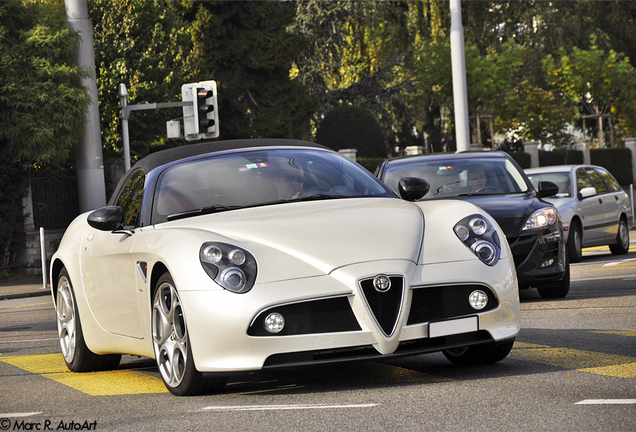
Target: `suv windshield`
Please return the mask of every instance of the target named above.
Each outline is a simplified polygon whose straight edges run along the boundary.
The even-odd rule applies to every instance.
[[[498,157],[493,158],[455,159],[427,161],[415,161],[411,163],[404,163],[388,164],[383,180],[392,190],[397,191],[400,178],[405,177],[418,177],[427,180],[430,185],[430,191],[423,199],[440,198],[450,198],[459,196],[526,193],[528,188],[523,175],[509,159]]]
[[[262,205],[295,201],[352,197],[394,197],[390,190],[374,177],[358,165],[336,153],[328,151],[301,149],[260,149],[226,154],[185,162],[166,169],[159,177],[153,202],[153,224],[188,216]]]

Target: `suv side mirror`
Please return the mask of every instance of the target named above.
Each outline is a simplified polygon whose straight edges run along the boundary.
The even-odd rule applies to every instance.
[[[430,188],[429,183],[425,180],[420,178],[410,177],[402,177],[399,181],[398,186],[399,194],[401,198],[407,201],[416,201],[420,199],[425,196],[428,192]]]

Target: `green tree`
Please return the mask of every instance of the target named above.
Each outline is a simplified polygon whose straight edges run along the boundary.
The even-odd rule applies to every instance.
[[[187,2],[181,11],[189,23],[188,27],[193,46],[193,60],[188,74],[193,79],[208,78],[217,80],[219,99],[220,139],[273,137],[298,138],[310,138],[309,122],[315,106],[304,86],[299,79],[290,77],[291,65],[304,46],[304,38],[286,31],[294,17],[295,10],[291,2],[252,2],[219,1],[215,2]]]
[[[15,258],[24,236],[22,198],[26,192],[29,165],[42,163],[53,166],[63,166],[69,164],[69,158],[83,131],[85,109],[88,103],[88,95],[79,80],[86,74],[75,64],[74,57],[78,42],[77,34],[67,25],[64,7],[61,2],[1,2],[0,7],[0,182],[3,186],[0,192],[0,266],[10,265]]]
[[[67,162],[82,133],[85,120],[84,112],[89,100],[86,91],[80,84],[80,80],[86,73],[77,66],[74,59],[79,40],[76,33],[67,25],[64,7],[61,3],[1,2],[0,8],[0,141],[15,157],[30,162],[42,162],[61,165]]]
[[[636,97],[636,70],[625,56],[612,50],[607,52],[599,48],[596,43],[596,38],[592,37],[591,48],[586,50],[575,47],[569,52],[562,48],[557,56],[547,56],[543,64],[550,85],[557,89],[562,94],[564,101],[581,108],[579,115],[592,114],[611,114],[616,118],[621,120],[623,128],[632,134],[636,132],[636,113],[634,109],[634,101]]]
[[[316,133],[316,141],[335,150],[350,148],[357,149],[357,156],[364,157],[387,157],[387,148],[384,140],[384,136],[377,121],[370,112],[363,108],[345,105],[334,109],[328,113],[320,124]]]
[[[93,33],[102,138],[105,158],[123,159],[123,146],[120,116],[120,100],[117,90],[120,83],[127,85],[129,104],[180,101],[180,87],[190,76],[191,67],[189,63],[192,47],[187,26],[180,13],[172,7],[172,3],[157,0],[145,1],[119,0],[94,0],[89,2],[89,13],[93,26]],[[156,148],[167,144],[165,121],[182,116],[182,109],[176,108],[169,110],[134,111],[129,120],[131,155],[133,160],[146,155]]]

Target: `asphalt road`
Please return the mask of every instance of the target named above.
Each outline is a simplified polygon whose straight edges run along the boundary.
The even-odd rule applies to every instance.
[[[0,430],[127,430],[285,431],[310,430],[331,431],[354,430],[444,431],[493,430],[636,431],[636,252],[617,258],[606,249],[586,250],[583,262],[572,266],[572,289],[566,299],[551,301],[541,300],[535,290],[522,291],[522,330],[509,357],[493,366],[460,368],[452,365],[440,354],[401,358],[386,362],[372,362],[253,374],[235,377],[221,394],[181,398],[166,393],[153,361],[127,355],[117,371],[74,375],[66,370],[57,344],[54,309],[48,297],[0,301]]]

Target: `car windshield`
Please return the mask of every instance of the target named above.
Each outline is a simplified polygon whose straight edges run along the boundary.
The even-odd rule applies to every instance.
[[[338,154],[330,151],[302,149],[259,149],[247,151],[228,153],[178,164],[167,169],[159,176],[153,202],[153,224],[189,216],[255,206],[296,201],[358,197],[395,197],[393,193],[363,168]]]
[[[551,173],[534,173],[528,174],[528,177],[537,191],[538,189],[539,182],[544,181],[549,181],[555,183],[559,188],[559,192],[553,197],[558,198],[564,198],[572,196],[572,188],[570,178],[570,174],[567,172],[555,172]]]
[[[422,199],[449,198],[461,196],[524,193],[528,192],[528,187],[522,174],[517,167],[506,158],[492,157],[493,158],[453,159],[446,160],[420,161],[409,163],[389,164],[384,175],[384,181],[392,190],[397,191],[400,178],[405,177],[418,177],[427,180],[430,185],[429,193]]]

